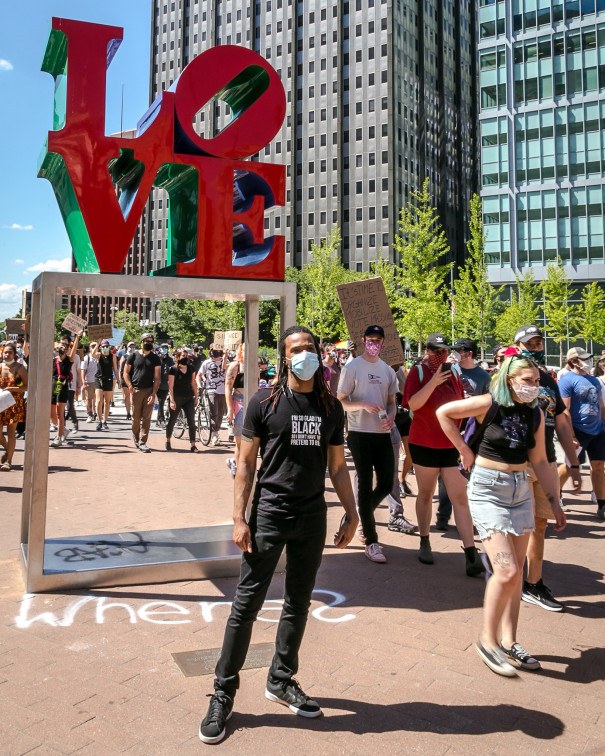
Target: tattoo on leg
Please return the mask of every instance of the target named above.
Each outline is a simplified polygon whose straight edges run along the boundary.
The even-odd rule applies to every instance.
[[[512,553],[508,552],[498,552],[495,556],[494,560],[494,564],[504,569],[510,567],[512,559]]]

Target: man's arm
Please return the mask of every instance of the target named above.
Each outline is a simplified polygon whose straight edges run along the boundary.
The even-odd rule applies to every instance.
[[[130,377],[131,373],[132,365],[127,360],[124,369],[123,374],[124,382],[130,390],[133,388]]]
[[[234,486],[234,498],[233,519],[234,523],[233,538],[234,542],[242,552],[252,553],[252,546],[250,530],[245,518],[247,506],[254,483],[254,478],[256,471],[258,451],[260,446],[260,438],[255,436],[251,439],[242,435]]]
[[[347,519],[345,526],[336,533],[334,542],[337,547],[344,548],[349,544],[355,534],[357,526],[359,522],[349,473],[346,463],[343,445],[328,445],[328,471],[336,493],[344,509]]]
[[[154,380],[152,392],[147,401],[147,403],[154,403],[155,399],[161,380],[161,365],[156,365],[154,369]]]
[[[576,448],[573,441],[574,435],[570,417],[567,411],[555,416],[555,428],[560,443],[570,464],[570,472],[573,484],[574,493],[578,493],[581,491],[582,483],[579,460],[578,460]]]

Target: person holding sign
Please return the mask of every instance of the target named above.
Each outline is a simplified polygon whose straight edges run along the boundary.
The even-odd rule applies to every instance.
[[[358,478],[358,508],[365,545],[365,556],[374,563],[386,563],[386,558],[378,541],[374,513],[377,506],[392,490],[395,471],[395,465],[390,432],[394,422],[396,411],[397,378],[393,369],[379,358],[384,342],[384,329],[379,325],[371,325],[366,328],[363,339],[365,350],[361,356],[355,358],[342,369],[337,395],[347,413],[349,430],[347,440],[354,462]],[[377,485],[373,488],[373,473],[376,473]]]
[[[57,434],[51,443],[53,447],[61,447],[66,440],[65,427],[65,409],[69,396],[69,386],[73,377],[72,373],[74,360],[78,345],[79,334],[77,334],[68,352],[65,344],[58,344],[56,348],[57,352],[53,359],[53,387],[51,401],[51,421],[57,428]]]

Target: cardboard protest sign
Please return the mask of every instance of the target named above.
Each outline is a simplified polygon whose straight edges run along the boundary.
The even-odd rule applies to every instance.
[[[26,332],[26,319],[14,318],[7,318],[5,322],[5,329],[8,337],[23,336]]]
[[[224,350],[225,336],[225,332],[221,331],[214,332],[213,343],[216,349]]]
[[[77,334],[81,334],[87,324],[87,320],[79,317],[71,312],[65,319],[62,324],[62,328],[66,331],[71,332]]]
[[[113,336],[113,332],[112,325],[110,324],[88,325],[87,330],[88,336],[90,341],[98,342],[103,339],[111,339]]]
[[[236,331],[228,331],[224,332],[224,349],[229,351],[234,350],[242,343],[242,330]]]
[[[118,329],[120,328],[112,328],[111,331],[112,331],[111,338],[108,338],[109,342],[111,346],[119,347],[124,339],[125,330],[124,328]]]
[[[349,333],[350,339],[356,343],[358,356],[363,352],[363,335],[367,326],[376,324],[382,326],[385,332],[385,342],[380,357],[389,365],[400,364],[405,360],[398,332],[394,322],[382,279],[377,277],[360,281],[337,285],[337,290],[342,310]]]

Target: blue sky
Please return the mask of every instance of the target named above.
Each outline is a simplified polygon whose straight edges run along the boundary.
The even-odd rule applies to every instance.
[[[30,284],[41,270],[70,270],[70,245],[50,183],[37,177],[38,160],[48,131],[52,126],[53,98],[53,81],[50,75],[42,72],[40,68],[53,16],[118,26],[124,29],[123,41],[107,73],[107,103],[106,134],[120,129],[121,92],[124,85],[124,128],[133,128],[149,104],[149,59],[151,0],[29,0],[25,2],[3,0],[0,18],[0,241],[0,321],[16,314],[20,307],[21,290]]]

